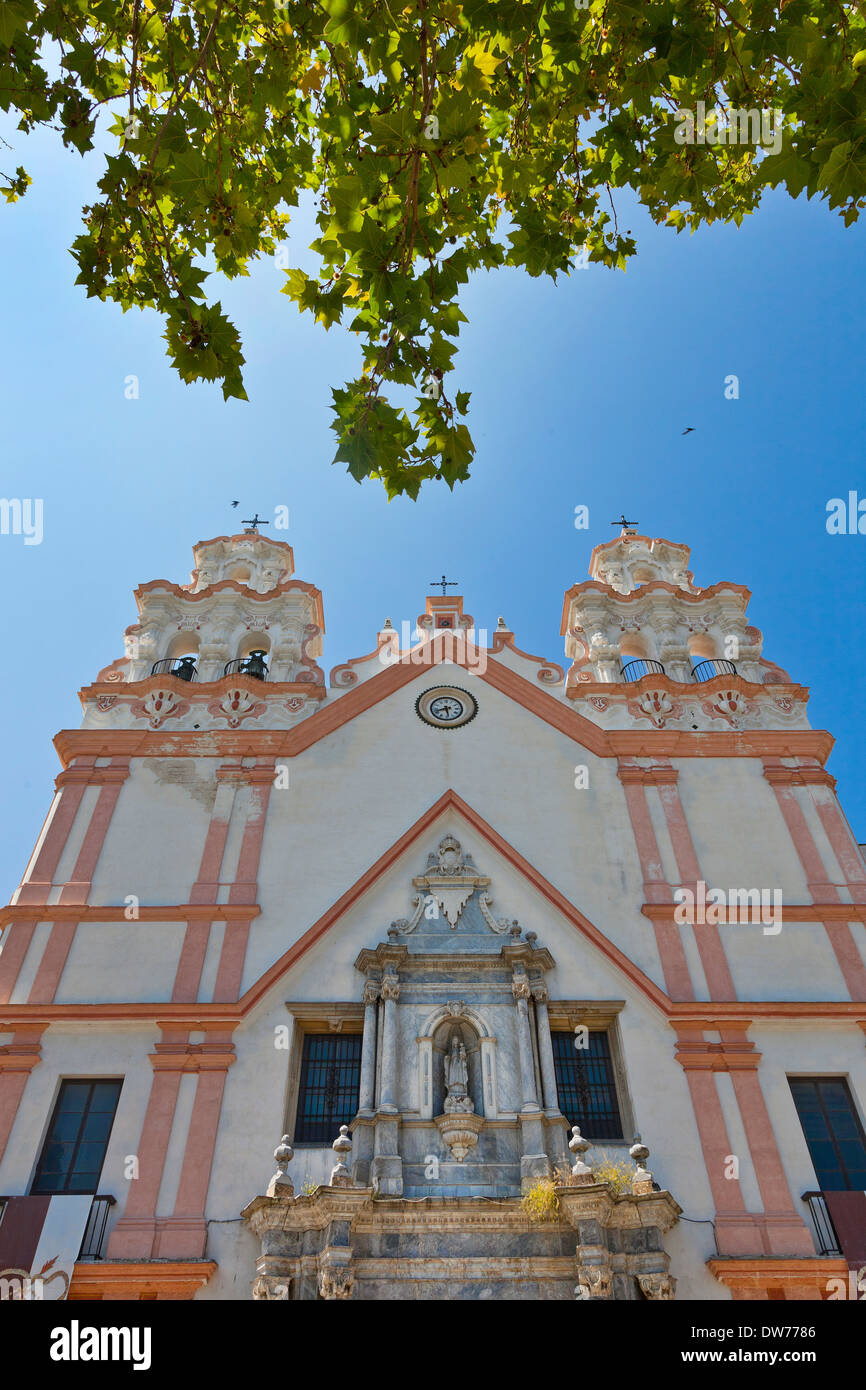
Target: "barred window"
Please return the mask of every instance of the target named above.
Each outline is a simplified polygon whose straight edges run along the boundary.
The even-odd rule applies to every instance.
[[[846,1081],[841,1077],[789,1078],[789,1083],[820,1188],[824,1191],[866,1190],[866,1139]]]
[[[358,1034],[307,1034],[304,1038],[296,1125],[294,1138],[296,1143],[331,1143],[337,1137],[340,1125],[352,1123],[358,1108],[362,1035]]]
[[[122,1082],[118,1080],[92,1080],[77,1079],[63,1081],[40,1158],[31,1194],[87,1194],[96,1192],[114,1119]]]
[[[588,1047],[576,1049],[574,1033],[553,1031],[552,1037],[556,1080],[559,1106],[571,1126],[577,1123],[583,1136],[594,1142],[604,1140],[622,1140],[623,1134],[609,1036],[606,1031],[591,1031],[588,1035]]]

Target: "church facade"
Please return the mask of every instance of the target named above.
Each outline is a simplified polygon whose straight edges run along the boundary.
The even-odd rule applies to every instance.
[[[251,530],[196,545],[190,584],[153,580],[137,589],[138,620],[126,631],[125,652],[80,692],[83,722],[54,740],[62,766],[47,821],[0,926],[0,1289],[76,1299],[816,1299],[847,1296],[866,1257],[866,865],[824,768],[834,740],[808,723],[808,690],[763,654],[763,637],[746,616],[750,593],[734,581],[695,585],[686,546],[624,529],[592,552],[589,579],[568,589],[562,609],[563,663],[526,654],[502,618],[488,641],[455,595],[431,594],[413,632],[385,623],[370,651],[324,672],[322,593],[295,576],[292,548]]]

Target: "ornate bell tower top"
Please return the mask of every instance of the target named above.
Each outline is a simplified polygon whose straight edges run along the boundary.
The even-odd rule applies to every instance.
[[[287,543],[270,539],[254,530],[247,530],[243,534],[219,537],[197,544],[193,551],[195,564],[189,588],[195,594],[224,580],[234,580],[259,593],[267,592],[277,587],[291,577],[294,571],[293,550]]]
[[[693,576],[688,567],[690,548],[684,544],[671,542],[660,538],[651,538],[625,530],[612,541],[597,546],[592,552],[589,569],[590,579],[609,585],[618,593],[627,594],[646,583],[661,580],[693,595],[701,591],[693,584]]]

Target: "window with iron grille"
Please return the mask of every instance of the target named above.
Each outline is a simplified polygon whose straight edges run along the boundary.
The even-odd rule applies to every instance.
[[[818,1078],[789,1078],[789,1083],[820,1188],[824,1191],[866,1190],[866,1139],[845,1078]]]
[[[331,1143],[337,1137],[341,1124],[350,1124],[358,1110],[362,1034],[306,1034],[304,1038],[297,1113],[294,1139],[296,1143]]]
[[[559,1107],[571,1126],[577,1123],[583,1136],[593,1141],[623,1139],[622,1128],[609,1036],[606,1031],[591,1031],[588,1035],[588,1047],[576,1049],[574,1032],[554,1032],[552,1038]]]
[[[74,1079],[62,1082],[31,1190],[31,1194],[84,1194],[96,1192],[114,1119],[122,1081]]]

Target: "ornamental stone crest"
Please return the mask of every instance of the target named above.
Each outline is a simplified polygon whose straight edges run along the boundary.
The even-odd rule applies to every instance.
[[[459,841],[452,834],[448,834],[440,841],[437,851],[429,854],[424,874],[414,879],[412,884],[419,889],[425,889],[445,915],[452,929],[456,928],[461,913],[475,889],[489,887],[490,879],[480,875],[471,857],[465,854]]]

